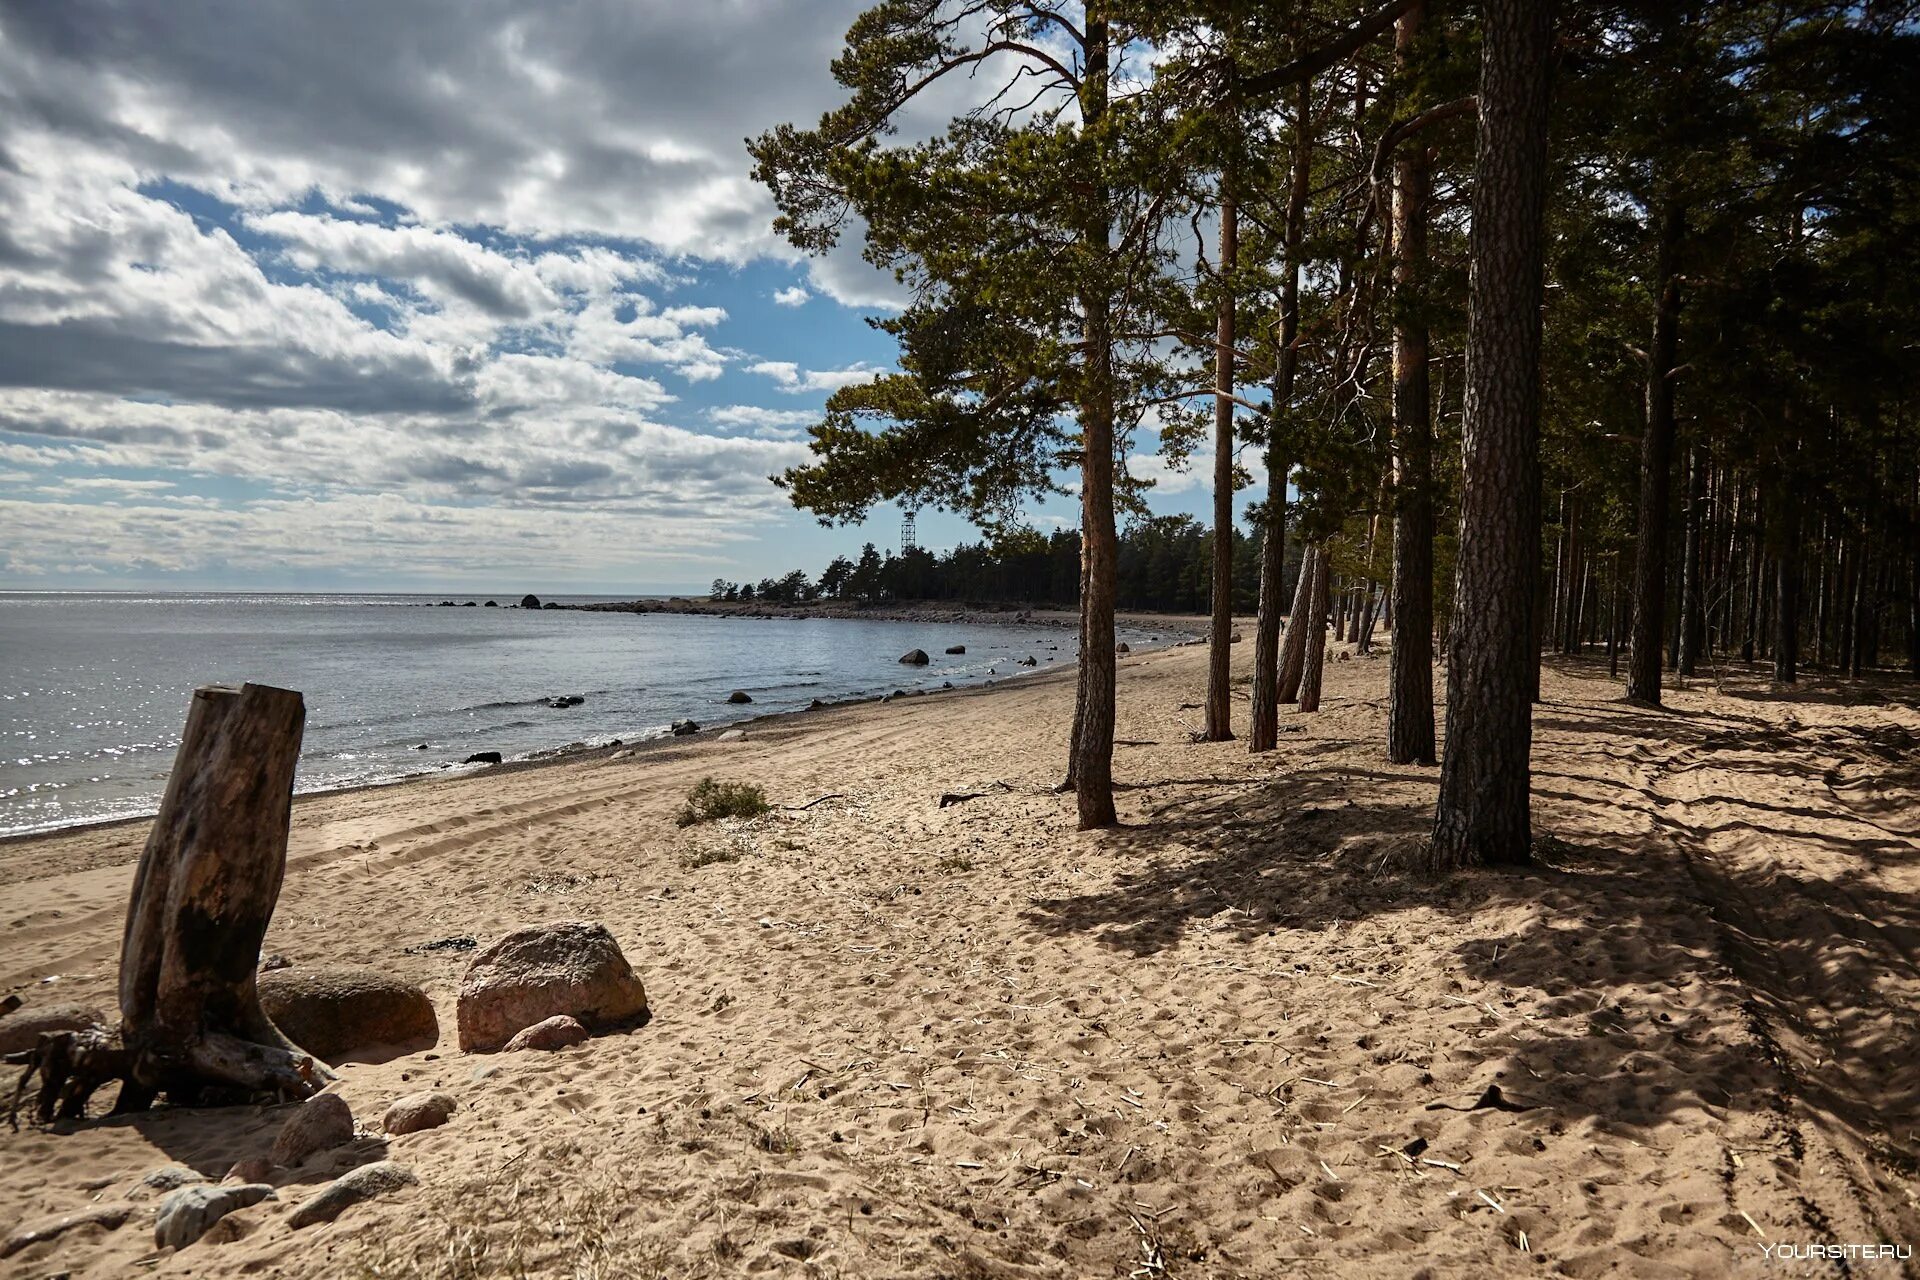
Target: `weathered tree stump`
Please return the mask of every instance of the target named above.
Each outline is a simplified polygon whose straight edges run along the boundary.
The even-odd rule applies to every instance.
[[[232,1097],[305,1098],[334,1078],[325,1066],[286,1039],[262,1011],[255,986],[259,950],[282,884],[295,768],[305,720],[300,693],[247,683],[240,688],[209,686],[195,690],[170,781],[135,876],[123,940],[119,984],[122,1021],[117,1034],[67,1033],[43,1037],[13,1095],[16,1106],[35,1073],[42,1079],[36,1109],[40,1119],[82,1117],[90,1094],[113,1079],[123,1083],[115,1112],[145,1110],[159,1094],[185,1106]]]

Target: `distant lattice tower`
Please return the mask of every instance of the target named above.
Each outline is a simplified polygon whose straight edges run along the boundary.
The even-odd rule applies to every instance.
[[[903,514],[900,538],[900,547],[902,556],[918,548],[916,522],[917,512],[910,509]]]

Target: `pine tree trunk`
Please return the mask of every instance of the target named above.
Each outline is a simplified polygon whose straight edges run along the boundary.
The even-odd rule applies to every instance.
[[[1655,284],[1658,289],[1653,336],[1648,355],[1634,584],[1634,613],[1627,692],[1628,698],[1658,706],[1661,701],[1661,665],[1667,585],[1668,512],[1675,427],[1673,372],[1677,358],[1680,293],[1678,255],[1685,228],[1684,209],[1670,197],[1660,206]]]
[[[1686,677],[1694,676],[1705,633],[1704,618],[1705,595],[1701,579],[1706,500],[1705,485],[1706,458],[1703,448],[1696,442],[1689,451],[1682,578],[1680,633],[1677,663],[1679,674]]]
[[[1113,826],[1117,821],[1112,788],[1112,752],[1115,727],[1116,665],[1114,619],[1117,584],[1117,541],[1114,512],[1114,401],[1110,299],[1104,291],[1089,291],[1081,298],[1085,329],[1085,369],[1081,396],[1082,458],[1082,533],[1086,567],[1080,662],[1079,727],[1072,770],[1080,829]],[[1107,22],[1090,9],[1086,26],[1086,65],[1080,104],[1090,132],[1103,118],[1107,108],[1109,57]],[[1094,259],[1104,261],[1112,249],[1107,187],[1099,183],[1085,236]]]
[[[1746,567],[1747,573],[1746,607],[1742,633],[1741,655],[1743,663],[1752,664],[1756,659],[1761,627],[1763,592],[1764,531],[1763,518],[1764,507],[1760,501],[1760,490],[1756,483],[1752,503],[1752,528],[1748,538]]]
[[[1304,665],[1308,629],[1307,622],[1315,576],[1325,555],[1323,544],[1316,542],[1307,544],[1301,563],[1284,639],[1276,686],[1276,696],[1280,703],[1297,703]]]
[[[1231,648],[1233,585],[1234,407],[1231,397],[1235,381],[1235,311],[1231,276],[1237,260],[1237,206],[1231,169],[1221,174],[1219,246],[1221,297],[1218,309],[1215,356],[1212,596],[1208,684],[1202,741],[1231,741]]]
[[[1304,713],[1318,712],[1320,704],[1327,645],[1327,617],[1329,609],[1329,556],[1317,556],[1305,622],[1303,663],[1299,694],[1299,710]]]
[[[1428,270],[1427,206],[1430,198],[1430,171],[1423,145],[1403,144],[1395,159],[1392,213],[1394,312],[1392,368],[1393,464],[1393,556],[1390,585],[1392,626],[1386,755],[1391,763],[1432,765],[1436,760],[1433,696],[1433,563],[1432,436],[1429,370],[1430,330],[1419,292]],[[1424,4],[1417,4],[1396,22],[1396,64],[1405,68],[1424,19]]]
[[[1799,633],[1799,560],[1804,551],[1799,545],[1798,493],[1789,485],[1786,510],[1782,514],[1775,560],[1773,678],[1776,683],[1784,684],[1797,682]]]
[[[1530,861],[1530,687],[1538,656],[1534,642],[1540,551],[1539,393],[1552,6],[1542,0],[1486,0],[1479,100],[1479,137],[1470,239],[1470,324],[1463,434],[1460,546],[1448,678],[1447,742],[1428,862],[1433,870]]]
[[[1300,252],[1309,187],[1311,150],[1310,108],[1311,81],[1303,81],[1298,88],[1295,112],[1291,182],[1283,245],[1285,259],[1265,461],[1268,491],[1262,554],[1254,671],[1250,699],[1249,750],[1255,752],[1269,751],[1277,745],[1281,674],[1281,610],[1283,606],[1288,457],[1288,423],[1298,362]]]
[[[1863,534],[1860,539],[1851,597],[1851,605],[1845,649],[1845,670],[1856,680],[1862,676],[1870,638],[1872,604],[1874,596],[1872,575],[1875,569],[1869,553],[1867,537]]]

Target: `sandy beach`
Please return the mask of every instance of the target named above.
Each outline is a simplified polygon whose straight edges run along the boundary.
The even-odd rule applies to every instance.
[[[1697,682],[1656,713],[1622,703],[1600,660],[1549,660],[1535,717],[1534,812],[1544,866],[1423,882],[1380,868],[1429,825],[1437,771],[1383,764],[1386,661],[1345,655],[1329,663],[1323,711],[1283,714],[1280,749],[1256,758],[1239,743],[1195,744],[1206,651],[1185,647],[1121,659],[1118,830],[1079,834],[1059,780],[1073,692],[1071,673],[751,723],[743,740],[676,740],[636,754],[307,798],[295,805],[285,887],[265,947],[299,966],[369,965],[424,984],[443,1028],[437,1048],[341,1069],[361,1138],[274,1177],[280,1190],[186,1251],[157,1253],[146,1199],[118,1227],[84,1226],[0,1261],[4,1276],[881,1276],[922,1277],[1822,1274],[1768,1260],[1766,1245],[1920,1243],[1920,713],[1913,684],[1808,686],[1779,696],[1747,674]],[[468,957],[421,944],[567,918],[604,922],[648,986],[651,1024],[557,1052],[466,1055],[454,1047],[454,991]],[[0,845],[0,992],[111,1009],[124,904],[146,824],[133,823]],[[269,1148],[289,1108],[181,1109],[0,1135],[0,1229],[126,1200],[144,1173],[177,1162],[214,1177]],[[409,1167],[420,1184],[301,1231],[285,1219],[313,1189],[353,1165],[386,1157]],[[764,786],[776,813],[680,829],[673,817],[690,785],[708,776]],[[388,1139],[377,1120],[394,1097],[431,1087],[459,1099],[446,1127]],[[1917,1274],[1898,1261],[1852,1263],[1858,1275]]]

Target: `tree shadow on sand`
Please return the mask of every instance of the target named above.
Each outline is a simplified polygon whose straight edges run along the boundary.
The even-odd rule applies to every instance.
[[[1537,776],[1535,820],[1567,838],[1543,840],[1539,865],[1430,880],[1391,869],[1431,828],[1432,771],[1318,766],[1162,804],[1145,823],[1112,833],[1109,846],[1130,869],[1091,892],[1033,902],[1027,919],[1045,934],[1086,934],[1141,958],[1172,949],[1196,922],[1239,939],[1399,914],[1431,937],[1434,913],[1460,921],[1447,972],[1469,990],[1497,988],[1506,998],[1473,1042],[1474,1052],[1499,1057],[1512,1090],[1565,1119],[1589,1117],[1638,1129],[1704,1106],[1751,1114],[1782,1134],[1783,1150],[1799,1151],[1789,1116],[1805,1116],[1864,1155],[1850,1178],[1872,1217],[1911,1238],[1920,1217],[1904,1185],[1920,1177],[1920,974],[1920,895],[1889,888],[1888,874],[1920,871],[1920,845],[1834,793],[1831,810],[1768,786],[1752,797],[1712,796],[1700,815],[1603,772],[1587,773],[1563,744]],[[1804,736],[1737,716],[1673,717],[1611,703],[1543,708],[1541,731],[1580,735],[1597,755],[1682,771],[1717,764],[1734,772],[1772,772],[1807,791],[1828,783],[1831,767],[1806,768]],[[1910,736],[1847,731],[1822,742],[1882,768],[1905,769],[1919,758]],[[1721,856],[1717,838],[1804,842],[1801,857]],[[1490,938],[1475,924],[1505,912],[1529,926]]]

